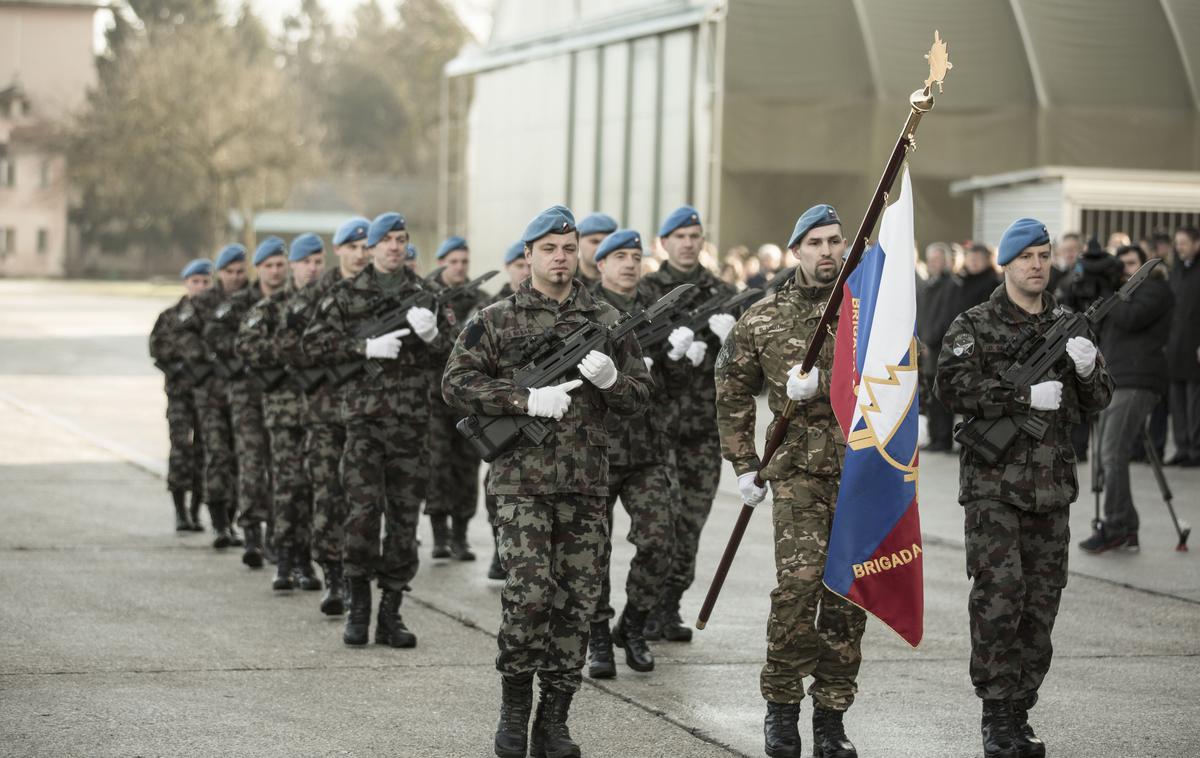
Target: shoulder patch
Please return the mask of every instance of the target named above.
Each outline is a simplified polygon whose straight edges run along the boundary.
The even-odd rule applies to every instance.
[[[726,338],[723,342],[720,350],[715,361],[715,369],[720,372],[731,362],[736,360],[738,352],[737,341],[732,338]]]
[[[960,334],[956,337],[952,346],[952,352],[957,357],[964,357],[972,355],[974,348],[974,340],[971,334]]]
[[[484,327],[481,321],[477,318],[473,318],[468,324],[464,332],[463,338],[465,347],[469,349],[474,348],[479,342],[482,337],[484,331]]]

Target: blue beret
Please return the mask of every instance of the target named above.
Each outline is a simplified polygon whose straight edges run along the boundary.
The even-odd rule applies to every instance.
[[[440,260],[451,253],[459,249],[468,250],[468,246],[466,241],[462,236],[452,235],[445,240],[438,249],[436,253],[436,259]]]
[[[342,223],[335,232],[332,242],[335,247],[345,244],[359,241],[367,238],[368,229],[371,222],[363,217],[353,217]]]
[[[221,270],[232,263],[245,260],[246,256],[246,250],[244,246],[240,244],[234,243],[225,246],[218,254],[215,265],[217,270]]]
[[[523,257],[525,245],[523,241],[518,240],[507,249],[504,255],[504,264],[507,265],[511,264],[519,258]]]
[[[561,234],[576,231],[575,219],[573,213],[563,205],[554,205],[538,214],[527,226],[522,235],[522,242],[530,244],[550,233]]]
[[[376,246],[381,241],[392,231],[403,231],[406,227],[405,219],[400,213],[388,212],[378,216],[371,222],[366,240],[366,244],[368,248]]]
[[[416,247],[411,244],[406,244],[406,259],[411,260],[415,260],[418,256],[418,251]]]
[[[699,212],[693,207],[689,205],[683,205],[671,212],[664,220],[658,232],[659,237],[666,237],[678,229],[702,224]]]
[[[841,220],[833,206],[826,204],[818,204],[805,211],[798,219],[788,243],[786,247],[791,248],[801,242],[806,234],[814,228],[821,226],[833,224],[841,224]]]
[[[286,244],[279,236],[270,235],[258,245],[253,258],[253,265],[258,266],[267,259],[275,255],[284,255],[286,251]]]
[[[300,261],[312,255],[323,252],[323,244],[320,238],[314,233],[305,233],[295,238],[290,245],[289,261]]]
[[[610,234],[614,232],[618,229],[618,224],[615,219],[606,214],[600,213],[592,213],[581,220],[578,225],[578,231],[581,236],[589,235],[599,233]]]
[[[624,249],[642,249],[640,234],[634,230],[628,229],[620,229],[605,237],[594,254],[594,260],[598,262],[614,251]]]
[[[213,263],[207,259],[194,259],[187,264],[181,271],[181,279],[186,279],[192,276],[201,275],[211,275],[213,271]]]
[[[997,260],[1000,265],[1006,265],[1014,259],[1027,247],[1048,244],[1050,240],[1047,228],[1042,222],[1031,218],[1019,218],[1008,227],[1003,234],[999,244],[999,249]]]

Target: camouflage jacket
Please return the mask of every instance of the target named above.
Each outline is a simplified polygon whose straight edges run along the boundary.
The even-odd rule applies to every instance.
[[[443,281],[442,276],[443,270],[440,268],[424,279],[426,283],[439,297],[439,304],[444,307],[446,317],[455,330],[461,330],[461,325],[466,323],[473,313],[490,302],[490,296],[478,289],[471,293],[459,292],[447,296],[448,287]],[[429,367],[431,371],[431,396],[434,402],[444,402],[441,397],[440,382],[445,366],[444,361]]]
[[[689,387],[679,400],[679,437],[706,436],[716,436],[714,368],[717,355],[721,347],[720,341],[706,328],[696,333],[696,339],[703,339],[708,345],[704,362],[693,371]],[[691,273],[685,274],[664,263],[659,270],[642,278],[640,287],[653,303],[681,284],[689,283],[695,286],[686,302],[686,308],[693,308],[720,294],[730,297],[736,294],[736,289],[720,280],[705,268],[699,266]]]
[[[254,304],[241,322],[235,340],[235,350],[247,365],[250,371],[260,374],[264,371],[283,370],[287,367],[280,334],[282,326],[286,320],[288,303],[294,292],[290,285]],[[269,427],[302,427],[304,415],[304,396],[290,381],[285,379],[277,386],[263,392],[263,405],[264,423]]]
[[[285,317],[277,333],[277,337],[284,362],[292,369],[309,369],[320,365],[305,348],[304,333],[316,316],[318,305],[334,286],[344,279],[339,266],[323,272],[320,277],[299,290],[295,290],[287,304]],[[307,421],[318,423],[341,423],[342,392],[327,382],[323,382],[305,396]]]
[[[156,365],[164,375],[165,392],[169,395],[188,395],[194,386],[182,351],[180,315],[188,303],[189,298],[185,296],[158,315],[149,337],[149,352]]]
[[[209,323],[218,320],[217,312],[221,313],[220,319],[228,318],[231,296],[247,291],[249,286],[234,293],[227,292],[219,280],[211,288],[184,303],[179,313],[180,325],[180,346],[183,357],[193,374],[198,370],[215,363],[218,359],[217,346],[214,341],[219,330],[211,327]],[[228,388],[227,381],[216,371],[211,371],[204,382],[197,384],[196,388],[218,397],[226,396]],[[230,340],[229,350],[231,355],[232,345]]]
[[[1098,356],[1096,368],[1086,381],[1077,376],[1072,361],[1065,353],[1050,374],[1063,382],[1062,402],[1057,412],[1032,411],[1050,421],[1049,429],[1041,442],[1022,432],[998,465],[989,465],[964,448],[960,454],[960,502],[987,500],[1003,502],[1028,511],[1044,511],[1065,507],[1076,499],[1078,492],[1074,450],[1070,437],[1071,427],[1107,406],[1114,388],[1102,355]],[[957,316],[943,339],[936,377],[936,393],[951,412],[988,419],[1029,412],[1030,387],[1011,386],[999,378],[1014,361],[1013,355],[1023,340],[1046,331],[1063,309],[1050,294],[1043,294],[1043,311],[1037,315],[1027,313],[1011,302],[1002,283],[986,301]]]
[[[665,343],[655,354],[648,354],[654,362],[650,371],[649,394],[649,407],[646,413],[632,416],[624,416],[611,410],[606,414],[605,425],[609,434],[609,466],[633,467],[666,462],[670,459],[678,424],[678,400],[687,387],[693,372],[691,364],[687,359],[672,361],[666,357],[667,347]],[[625,298],[601,286],[596,288],[595,296],[623,314],[635,307],[643,309],[653,305],[653,301],[643,292],[636,292],[632,298]]]
[[[777,419],[788,399],[786,392],[787,372],[802,361],[833,286],[805,286],[791,278],[751,306],[739,320],[721,350],[716,361],[717,417],[723,456],[732,463],[738,475],[758,470],[761,461],[756,451],[756,396],[766,387],[769,407]],[[836,317],[823,343],[816,367],[819,371],[819,394],[805,403],[797,404],[784,441],[763,473],[765,479],[775,483],[777,497],[787,497],[789,487],[803,486],[793,481],[796,476],[839,479],[846,443],[829,401],[829,379],[836,339]]]
[[[425,424],[429,412],[430,365],[444,361],[455,334],[445,316],[445,309],[437,308],[438,335],[428,345],[414,334],[404,336],[397,358],[377,361],[383,372],[377,380],[364,370],[341,386],[343,419],[390,416],[413,417]],[[403,282],[398,292],[388,294],[380,287],[373,262],[355,276],[336,285],[319,302],[316,315],[304,332],[305,353],[320,365],[334,365],[365,360],[366,338],[354,336],[362,326],[387,310],[390,301],[406,299],[416,292],[425,292],[430,296],[423,307],[433,307],[433,295],[417,275],[402,267],[399,273]]]
[[[445,402],[467,414],[526,415],[529,389],[516,386],[511,377],[533,357],[527,354],[530,344],[549,331],[564,337],[589,320],[610,327],[620,318],[618,312],[577,285],[561,304],[532,289],[527,280],[513,297],[488,306],[473,317],[456,342],[443,378],[442,389]],[[603,391],[586,381],[572,393],[571,405],[562,420],[542,419],[552,434],[540,447],[524,437],[494,460],[488,480],[488,493],[503,495],[547,495],[567,492],[599,497],[608,495],[608,435],[603,420],[608,409],[627,416],[646,410],[650,379],[635,339],[631,336],[612,347],[611,355],[620,372],[614,385]]]

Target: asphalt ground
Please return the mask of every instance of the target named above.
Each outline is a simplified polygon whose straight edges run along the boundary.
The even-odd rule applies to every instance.
[[[470,532],[482,559],[472,565],[430,560],[428,527],[422,567],[402,612],[421,642],[414,651],[342,646],[340,620],[321,616],[315,593],[272,593],[269,572],[244,569],[236,551],[214,552],[207,534],[176,535],[163,477],[167,446],[161,379],[146,356],[146,336],[157,312],[171,302],[139,288],[0,280],[0,666],[0,756],[488,756],[500,690],[494,666],[499,584],[485,579],[490,532],[481,517]],[[1032,720],[1054,756],[1200,756],[1200,557],[1174,551],[1174,532],[1148,466],[1134,465],[1133,485],[1142,520],[1140,554],[1090,556],[1072,549],[1070,578],[1055,633],[1056,657]],[[762,756],[762,702],[757,685],[773,571],[770,519],[756,515],[712,620],[691,644],[657,643],[657,671],[639,675],[620,664],[616,680],[585,684],[571,712],[571,729],[588,756]],[[858,698],[845,721],[862,756],[977,757],[979,706],[969,683],[965,577],[955,457],[929,454],[922,461],[920,486],[926,573],[925,640],[915,651],[876,621],[868,624]],[[684,616],[693,619],[738,510],[735,482],[727,469],[701,547],[698,582],[684,600]],[[1186,521],[1200,521],[1200,471],[1167,469],[1178,512]],[[1083,499],[1072,508],[1073,537],[1086,537],[1092,513],[1088,466],[1080,465]],[[631,547],[621,538],[614,547],[614,603],[619,609]],[[629,523],[619,508],[614,533],[623,536]],[[801,714],[807,754],[809,706]]]

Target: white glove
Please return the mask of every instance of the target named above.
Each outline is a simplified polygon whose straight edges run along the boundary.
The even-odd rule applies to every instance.
[[[1030,405],[1032,409],[1047,411],[1057,410],[1060,406],[1062,397],[1062,381],[1047,381],[1030,386]]]
[[[708,345],[703,341],[694,341],[686,352],[687,357],[692,363],[694,367],[699,367],[704,361]]]
[[[736,320],[732,315],[722,313],[710,316],[708,323],[709,329],[723,342],[736,324]]]
[[[815,366],[807,375],[801,376],[801,365],[796,364],[788,372],[788,380],[786,384],[786,392],[789,399],[793,401],[802,403],[808,401],[818,393],[819,387],[819,371]]]
[[[569,407],[572,399],[569,393],[583,384],[581,380],[573,380],[562,384],[539,388],[530,388],[527,409],[527,415],[537,417],[561,419]]]
[[[412,307],[406,313],[406,318],[413,332],[425,343],[430,343],[437,337],[436,319],[431,310],[421,307]]]
[[[756,473],[752,472],[743,474],[738,477],[738,486],[744,504],[753,508],[759,504],[764,500],[767,493],[766,487],[760,487],[755,484]]]
[[[1066,351],[1075,364],[1077,374],[1082,378],[1088,378],[1094,370],[1097,358],[1097,349],[1091,341],[1084,337],[1077,336],[1069,339],[1066,344]]]
[[[930,437],[928,429],[928,418],[924,415],[918,415],[918,448],[923,448],[930,443]]]
[[[647,371],[652,371],[654,363],[653,359],[648,356],[644,356],[643,359],[647,369]]]
[[[612,359],[604,353],[597,350],[591,350],[576,367],[582,376],[601,390],[609,389],[616,381],[618,377],[618,371]]]
[[[694,341],[694,333],[690,328],[683,326],[674,329],[668,336],[668,341],[671,345],[667,355],[670,360],[677,361],[682,359],[687,353]]]
[[[402,338],[412,333],[410,329],[403,328],[385,334],[381,336],[367,339],[365,354],[368,359],[395,359],[399,352]]]

